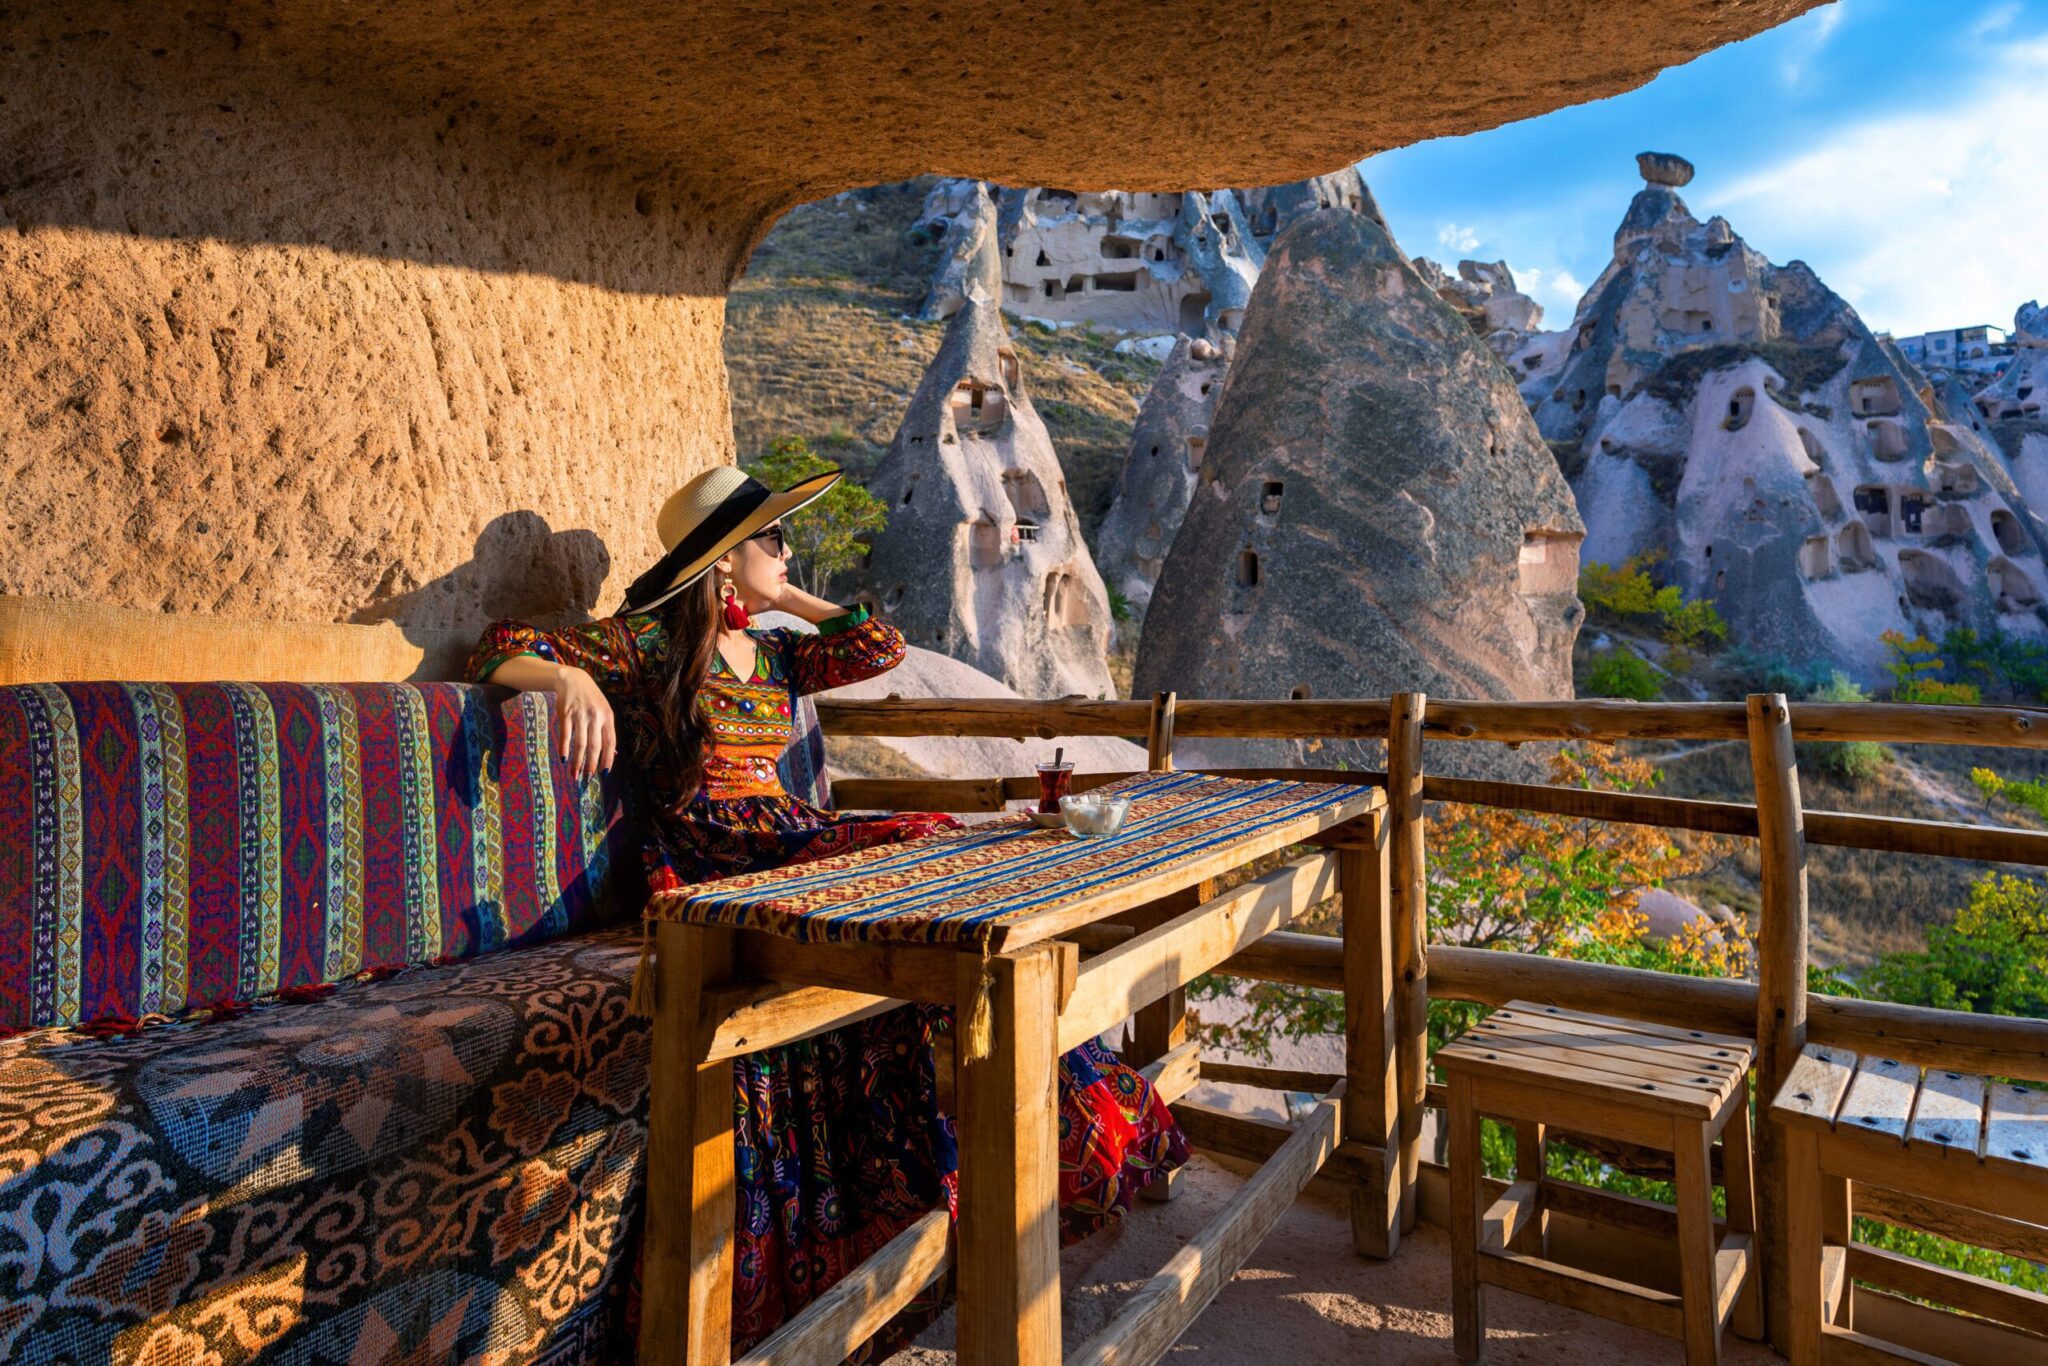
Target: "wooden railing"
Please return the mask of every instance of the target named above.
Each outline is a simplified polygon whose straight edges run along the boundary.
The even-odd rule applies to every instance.
[[[1150,768],[1171,766],[1174,737],[1384,740],[1386,773],[1304,768],[1214,769],[1219,773],[1383,784],[1388,790],[1401,1228],[1410,1229],[1430,1199],[1420,1144],[1422,1110],[1432,1101],[1426,1058],[1428,997],[1500,1005],[1517,998],[1756,1038],[1757,1095],[1767,1102],[1806,1043],[1836,1044],[1924,1065],[2048,1080],[2048,1023],[1809,994],[1806,987],[1810,935],[1806,849],[1819,845],[2048,867],[2048,832],[1961,823],[1803,810],[1794,747],[1800,740],[2048,748],[2048,709],[1789,702],[1779,694],[1758,694],[1741,703],[1515,702],[1444,701],[1406,692],[1384,699],[1259,701],[1182,699],[1163,693],[1149,701],[942,699],[819,700],[819,721],[828,734],[877,736],[1132,737],[1146,742]],[[1424,944],[1428,899],[1426,801],[1490,806],[1756,839],[1760,846],[1761,915],[1755,938],[1758,981],[1706,979],[1524,954]],[[1428,775],[1423,743],[1647,740],[1744,741],[1749,752],[1756,801],[1719,802]],[[844,779],[834,785],[842,808],[991,811],[1038,791],[1033,777],[908,780]],[[1342,991],[1344,948],[1336,939],[1282,931],[1224,964],[1226,974]],[[1758,1216],[1767,1269],[1766,1300],[1773,1341],[1784,1343],[1786,1204],[1783,1152],[1770,1124],[1758,1130]],[[1247,1157],[1267,1156],[1285,1137],[1278,1127],[1227,1117],[1211,1122],[1196,1142]],[[1888,1220],[1967,1241],[1974,1226],[1966,1212],[1893,1202],[1875,1207]],[[1126,774],[1076,775],[1082,790]],[[1629,1213],[1619,1197],[1608,1197],[1606,1213]]]

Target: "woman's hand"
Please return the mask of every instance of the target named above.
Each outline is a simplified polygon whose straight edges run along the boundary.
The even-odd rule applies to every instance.
[[[560,756],[568,761],[575,776],[581,780],[611,768],[616,753],[617,729],[611,705],[590,674],[581,668],[562,665],[553,690],[557,725],[560,732]]]

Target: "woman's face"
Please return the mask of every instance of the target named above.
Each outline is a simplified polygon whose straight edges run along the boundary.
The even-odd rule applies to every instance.
[[[767,610],[783,591],[788,578],[786,566],[787,547],[777,553],[772,536],[758,535],[741,543],[718,562],[719,570],[730,578],[742,603],[749,612]],[[770,525],[780,528],[780,521]]]

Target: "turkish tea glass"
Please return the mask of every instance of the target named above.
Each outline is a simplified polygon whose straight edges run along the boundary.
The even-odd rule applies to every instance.
[[[1042,762],[1036,765],[1039,782],[1039,799],[1038,810],[1042,813],[1052,814],[1060,811],[1060,798],[1070,792],[1073,767],[1071,762],[1052,763]]]

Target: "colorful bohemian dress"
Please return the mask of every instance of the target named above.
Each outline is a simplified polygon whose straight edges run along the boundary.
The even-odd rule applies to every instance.
[[[953,1024],[943,1007],[908,1006],[845,1028],[735,1062],[737,1199],[733,1323],[735,1352],[762,1338],[943,1199],[954,1205],[956,1152],[952,1119],[939,1108],[933,1037]],[[713,734],[702,785],[688,794],[662,772],[642,773],[651,811],[643,852],[651,890],[664,890],[958,828],[960,821],[938,812],[874,816],[826,811],[790,796],[781,787],[775,763],[792,739],[797,697],[869,678],[896,666],[906,653],[902,634],[862,606],[808,633],[788,628],[748,630],[758,649],[751,677],[739,678],[716,651],[698,701]],[[1062,1241],[1075,1242],[1126,1211],[1142,1186],[1186,1162],[1189,1143],[1143,1076],[1092,1041],[1064,1055],[1059,1066],[1059,1188]],[[667,647],[666,623],[659,615],[631,613],[551,632],[509,619],[489,626],[468,664],[468,677],[479,681],[511,656],[529,654],[585,669],[612,701],[622,730],[656,725],[656,692]],[[909,1338],[939,1306],[916,1305],[869,1345],[876,1359]]]

